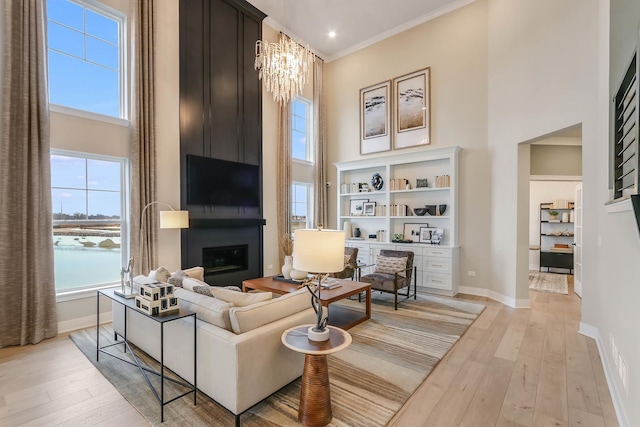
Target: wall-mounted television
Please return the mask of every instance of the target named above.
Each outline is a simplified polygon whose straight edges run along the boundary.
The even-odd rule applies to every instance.
[[[187,204],[192,205],[223,206],[254,207],[260,207],[260,193],[261,187],[259,166],[243,163],[227,161],[213,158],[191,155],[187,155]]]

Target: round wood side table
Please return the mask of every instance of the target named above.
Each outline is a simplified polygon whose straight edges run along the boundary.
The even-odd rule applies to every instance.
[[[311,427],[320,427],[329,424],[332,419],[332,414],[328,370],[327,355],[342,350],[351,344],[352,339],[349,333],[337,327],[327,326],[330,330],[330,335],[327,341],[318,342],[309,340],[307,336],[307,330],[311,325],[301,325],[284,331],[281,337],[282,343],[291,350],[306,354],[302,379],[300,401],[298,415],[298,419],[303,425]]]

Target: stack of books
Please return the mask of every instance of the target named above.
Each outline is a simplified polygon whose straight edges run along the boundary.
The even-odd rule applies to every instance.
[[[441,175],[435,177],[435,187],[438,188],[443,188],[450,187],[450,176],[448,175]]]

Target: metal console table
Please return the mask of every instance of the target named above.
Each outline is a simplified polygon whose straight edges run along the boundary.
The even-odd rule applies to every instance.
[[[139,369],[161,408],[161,422],[164,422],[164,406],[193,392],[194,407],[197,403],[197,385],[197,369],[196,316],[195,312],[181,310],[159,315],[149,315],[135,308],[135,299],[126,299],[115,294],[113,289],[97,290],[96,360],[99,361],[99,354],[103,353],[135,366]],[[194,367],[193,384],[188,383],[185,379],[179,376],[181,381],[165,376],[164,355],[164,324],[169,322],[188,317],[193,317]],[[143,365],[130,346],[127,337],[128,310],[134,310],[160,324],[160,367],[159,372]],[[100,296],[106,297],[124,306],[124,335],[114,331],[114,338],[121,337],[123,341],[100,346]],[[164,394],[164,387],[165,379],[181,386],[188,388],[186,392],[165,401]],[[129,352],[132,361],[124,358],[105,350],[109,348],[120,344],[124,344],[124,353]],[[149,379],[147,372],[160,377],[160,394]]]

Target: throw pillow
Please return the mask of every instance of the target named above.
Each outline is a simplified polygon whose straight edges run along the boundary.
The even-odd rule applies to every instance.
[[[192,290],[197,293],[211,297],[214,297],[210,290],[210,287],[208,286],[196,285],[198,286],[193,286]]]
[[[407,257],[388,257],[379,255],[377,256],[375,272],[376,273],[393,274],[398,272],[398,276],[402,277],[406,277],[406,271]]]
[[[233,304],[237,307],[242,307],[254,304],[260,302],[267,301],[272,299],[272,292],[245,293],[213,286],[210,289],[211,294],[215,297],[219,299]]]
[[[190,291],[193,291],[193,287],[198,286],[204,286],[208,287],[209,286],[206,282],[190,277],[185,277],[183,280],[183,288]]]
[[[346,266],[350,264],[351,259],[351,255],[344,255],[344,265]]]
[[[179,269],[178,269],[168,278],[167,282],[177,287],[182,287],[183,285],[182,283],[185,276],[186,276],[185,272]]]
[[[149,273],[148,277],[155,280],[159,282],[166,283],[171,274],[164,266],[162,266],[157,269],[153,270]]]
[[[185,275],[199,280],[204,282],[204,269],[205,268],[197,266],[199,267],[194,267],[184,270]]]

